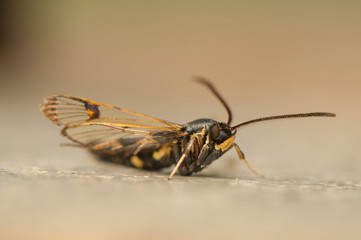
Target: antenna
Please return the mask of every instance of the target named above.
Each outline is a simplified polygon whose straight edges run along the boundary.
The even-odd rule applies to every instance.
[[[231,129],[232,131],[240,127],[258,122],[272,120],[280,119],[297,118],[316,117],[334,117],[337,115],[333,113],[321,112],[312,112],[310,113],[303,113],[293,114],[283,115],[273,116],[255,119],[241,123],[235,126],[231,127]]]
[[[226,109],[228,114],[228,117],[227,126],[231,126],[230,125],[232,121],[232,115],[231,111],[229,107],[225,101],[217,91],[213,85],[209,81],[204,78],[196,76],[194,79],[195,81],[206,85],[213,93],[221,102]]]

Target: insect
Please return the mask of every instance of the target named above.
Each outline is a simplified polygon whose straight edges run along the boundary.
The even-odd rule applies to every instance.
[[[44,104],[40,106],[42,113],[55,124],[63,126],[61,134],[73,141],[74,145],[88,149],[103,160],[142,169],[156,170],[176,164],[168,178],[170,180],[178,170],[181,175],[191,175],[202,170],[229,150],[235,148],[240,158],[255,175],[262,176],[254,170],[245,158],[243,153],[239,147],[234,141],[238,128],[257,122],[279,119],[314,117],[336,117],[334,113],[316,112],[282,115],[260,118],[248,121],[232,126],[232,113],[229,107],[213,85],[206,79],[198,77],[195,80],[209,88],[212,93],[218,98],[225,108],[228,114],[228,121],[225,123],[206,118],[198,119],[185,124],[178,124],[106,104],[79,97],[66,95],[54,95],[44,98]]]

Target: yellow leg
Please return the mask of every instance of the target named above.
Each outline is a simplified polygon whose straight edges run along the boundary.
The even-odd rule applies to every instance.
[[[174,175],[184,160],[187,155],[188,154],[183,153],[185,154],[182,154],[182,156],[179,160],[177,164],[171,173],[168,178],[168,180],[171,180]]]
[[[174,175],[184,160],[187,155],[188,155],[192,148],[194,143],[195,143],[196,137],[193,137],[189,142],[187,145],[187,146],[184,152],[174,168],[170,175],[169,174],[168,180],[171,180]]]
[[[264,176],[256,171],[256,170],[252,168],[252,167],[249,163],[245,158],[243,153],[240,149],[238,145],[234,143],[234,147],[235,147],[239,156],[240,160],[243,160],[248,168],[249,168],[250,171],[256,175],[262,178],[264,178]]]

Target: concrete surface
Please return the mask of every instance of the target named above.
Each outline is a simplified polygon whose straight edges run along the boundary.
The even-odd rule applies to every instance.
[[[281,238],[304,239],[356,239],[359,233],[361,182],[352,182],[282,179],[233,179],[209,177],[177,177],[172,181],[166,180],[166,174],[153,173],[124,169],[106,167],[100,170],[95,170],[90,168],[54,170],[43,168],[21,168],[1,167],[0,208],[1,216],[0,220],[2,239],[159,239],[183,239],[187,238],[222,239],[237,239],[241,238],[256,239],[277,239]]]

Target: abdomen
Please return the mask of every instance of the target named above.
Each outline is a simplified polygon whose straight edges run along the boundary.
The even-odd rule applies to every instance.
[[[135,148],[134,151],[127,150],[112,153],[103,151],[93,150],[92,152],[99,157],[103,161],[111,162],[127,166],[144,169],[151,170],[158,170],[162,168],[168,167],[175,163],[175,160],[178,156],[177,145],[172,143],[167,143],[163,144],[148,144],[139,151],[137,153]]]

